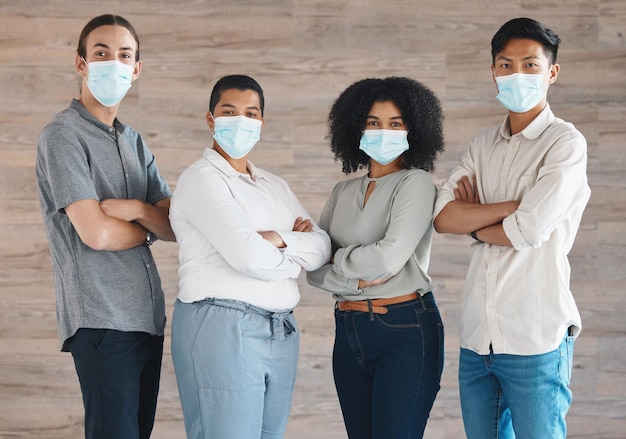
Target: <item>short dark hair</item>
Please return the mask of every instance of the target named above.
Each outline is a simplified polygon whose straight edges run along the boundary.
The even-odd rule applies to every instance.
[[[261,114],[263,116],[264,108],[264,97],[263,90],[257,81],[250,77],[245,75],[228,75],[230,76],[225,76],[218,80],[214,86],[211,95],[209,109],[212,114],[216,106],[220,99],[223,92],[227,90],[234,89],[242,91],[251,90],[257,93],[259,97]]]
[[[79,39],[77,50],[78,55],[84,59],[86,58],[86,49],[85,45],[88,35],[96,28],[106,25],[115,25],[124,27],[128,30],[136,41],[136,46],[135,61],[139,61],[140,57],[139,44],[139,39],[137,33],[131,23],[122,16],[109,14],[105,14],[94,18],[87,23],[81,32]]]
[[[436,154],[444,150],[443,129],[443,114],[439,100],[431,90],[416,80],[404,77],[390,77],[383,79],[373,78],[360,80],[347,88],[334,103],[329,114],[329,132],[328,136],[335,159],[342,161],[342,171],[347,174],[369,166],[371,158],[359,148],[361,137],[366,125],[367,117],[374,103],[391,101],[398,107],[408,131],[409,149],[402,154],[404,169],[418,168],[428,171],[433,170]]]
[[[529,18],[516,18],[507,22],[501,26],[492,39],[491,44],[492,63],[495,64],[495,59],[498,53],[500,53],[511,39],[530,39],[538,42],[543,46],[545,54],[550,60],[552,64],[556,63],[558,49],[561,39],[552,30],[545,27],[537,21]]]

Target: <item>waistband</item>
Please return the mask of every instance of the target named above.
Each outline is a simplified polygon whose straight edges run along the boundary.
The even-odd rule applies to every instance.
[[[371,299],[356,301],[337,301],[334,308],[343,311],[351,311],[368,312],[371,314],[386,314],[388,311],[387,305],[399,304],[419,299],[423,308],[427,308],[425,302],[434,299],[432,292],[429,292],[423,295],[417,292],[389,298]]]
[[[257,314],[266,318],[270,323],[272,334],[272,339],[279,340],[284,340],[286,334],[290,334],[295,331],[296,327],[286,318],[294,312],[290,309],[275,311],[268,310],[238,300],[228,299],[207,298],[199,301],[193,302],[194,305],[199,306],[209,305],[232,309],[247,313]],[[279,330],[280,327],[284,330]]]

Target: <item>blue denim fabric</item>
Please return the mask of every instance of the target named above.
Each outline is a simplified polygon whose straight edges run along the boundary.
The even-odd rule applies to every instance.
[[[68,340],[68,346],[73,357],[80,383],[85,411],[85,438],[90,439],[148,439],[153,429],[159,386],[164,336],[156,336],[141,332],[128,332],[105,329],[90,329],[82,328]]]
[[[256,438],[269,439],[282,439],[288,419],[296,375],[299,346],[299,333],[291,310],[273,313],[235,300],[208,299],[203,301],[187,304],[176,300],[172,322],[172,356],[188,439],[213,438],[244,439]]]
[[[560,439],[566,437],[566,415],[571,403],[572,396],[569,386],[572,368],[574,337],[566,336],[560,346],[554,351],[542,355],[524,356],[498,354],[480,355],[470,350],[462,349],[460,353],[459,374],[460,396],[465,431],[468,439]]]
[[[348,436],[354,439],[383,438],[387,439],[422,438],[431,407],[440,388],[440,381],[443,368],[443,325],[433,294],[429,293],[413,301],[387,306],[388,314],[373,314],[355,311],[335,311],[336,335],[333,356],[334,378]]]

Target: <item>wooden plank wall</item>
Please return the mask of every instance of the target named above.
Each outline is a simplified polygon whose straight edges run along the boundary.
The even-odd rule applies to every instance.
[[[556,30],[563,40],[559,56],[562,69],[557,84],[549,91],[553,109],[559,116],[576,124],[589,142],[589,176],[593,192],[572,256],[572,284],[584,321],[584,330],[577,343],[573,378],[574,402],[568,418],[571,438],[623,438],[626,427],[626,305],[624,300],[626,229],[626,202],[623,142],[626,135],[626,3],[622,0],[515,0],[500,2],[481,0],[230,0],[132,0],[0,0],[0,363],[0,438],[81,438],[82,407],[71,356],[59,352],[50,261],[37,198],[34,171],[35,149],[39,130],[77,94],[79,80],[73,69],[74,52],[81,27],[93,16],[111,12],[128,17],[140,34],[144,71],[122,106],[120,118],[144,134],[172,188],[182,170],[198,157],[211,140],[205,119],[211,87],[222,74],[245,73],[255,77],[265,89],[267,104],[264,137],[253,153],[253,162],[285,177],[315,219],[335,182],[343,177],[326,144],[326,118],[330,104],[346,86],[363,77],[410,76],[428,84],[442,99],[446,116],[446,148],[433,175],[438,185],[460,157],[469,138],[482,127],[499,123],[505,112],[494,98],[495,88],[490,77],[490,38],[503,22],[517,16],[532,16]],[[332,300],[301,281],[303,299],[297,310],[302,332],[302,355],[287,438],[345,438],[329,366],[333,339]],[[460,292],[470,253],[468,237],[435,236],[431,268],[446,327],[446,364],[443,382],[427,431],[427,438],[463,438],[456,379],[458,348],[457,321]],[[184,433],[170,354],[168,331],[161,392],[154,438],[183,438]],[[166,291],[169,317],[177,292],[177,245],[159,242],[154,248]]]

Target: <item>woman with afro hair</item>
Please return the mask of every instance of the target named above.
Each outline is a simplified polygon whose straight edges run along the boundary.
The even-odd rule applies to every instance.
[[[335,312],[336,331],[333,358],[334,379],[348,436],[353,439],[384,438],[422,438],[431,408],[439,389],[443,363],[443,324],[432,292],[433,286],[427,273],[433,232],[432,217],[436,188],[429,173],[437,154],[443,150],[443,117],[439,101],[430,89],[410,78],[391,77],[383,79],[364,79],[348,87],[333,104],[329,117],[329,136],[331,148],[346,175],[367,167],[367,175],[337,183],[321,215],[319,226],[330,234],[333,246],[331,262],[306,275],[309,284],[331,293],[336,301]]]

